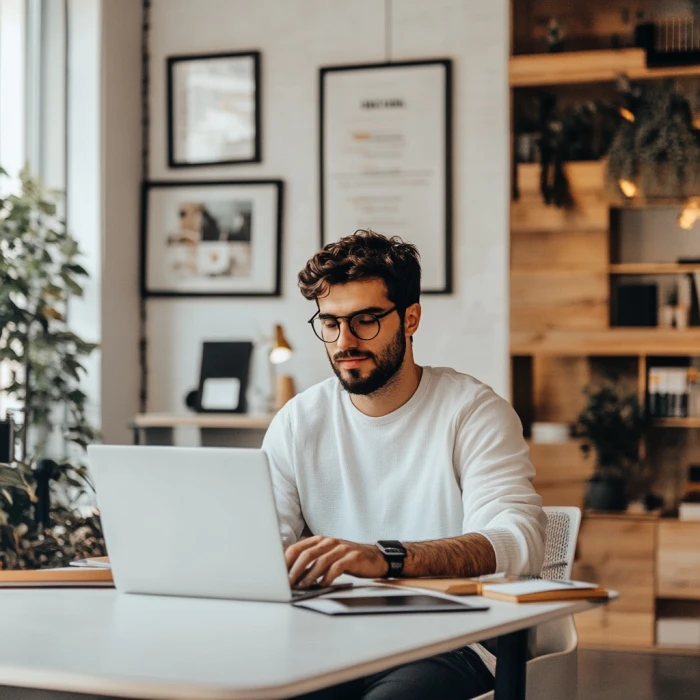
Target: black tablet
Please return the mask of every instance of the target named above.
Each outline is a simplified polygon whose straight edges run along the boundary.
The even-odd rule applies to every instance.
[[[477,603],[459,602],[440,597],[423,594],[402,594],[398,595],[383,595],[348,597],[338,597],[328,596],[307,601],[303,601],[295,605],[331,615],[370,614],[433,612],[470,612],[489,610],[488,606]]]

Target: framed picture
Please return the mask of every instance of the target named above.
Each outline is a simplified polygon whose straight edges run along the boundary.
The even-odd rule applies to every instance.
[[[422,267],[422,292],[427,293],[452,293],[451,60],[428,60],[406,62],[326,67],[320,70],[320,212],[321,246],[360,229],[369,228],[388,236],[396,235],[418,246]]]
[[[259,162],[261,158],[260,119],[260,52],[175,56],[167,59],[168,158],[170,167],[185,167],[252,162]]]
[[[280,180],[221,181],[144,183],[142,195],[142,293],[146,296],[279,296],[281,287],[281,255],[283,184]]]

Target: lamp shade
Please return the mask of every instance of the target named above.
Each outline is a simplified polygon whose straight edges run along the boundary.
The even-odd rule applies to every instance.
[[[269,359],[272,364],[280,364],[290,359],[293,351],[291,346],[285,336],[281,325],[275,325],[275,336],[269,356]]]

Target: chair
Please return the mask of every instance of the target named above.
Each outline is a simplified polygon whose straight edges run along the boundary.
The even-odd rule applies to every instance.
[[[527,677],[526,700],[568,700],[577,696],[577,636],[573,616],[565,618],[540,625],[535,629],[534,656],[527,663]],[[582,513],[577,507],[545,507],[547,522],[545,555],[540,577],[555,580],[570,579]],[[493,691],[482,695],[473,700],[493,700]]]

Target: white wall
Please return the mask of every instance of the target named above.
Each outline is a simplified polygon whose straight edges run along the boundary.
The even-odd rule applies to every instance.
[[[90,274],[83,299],[72,299],[70,313],[71,327],[86,340],[100,344],[100,349],[89,358],[83,389],[88,393],[91,420],[101,429],[104,441],[110,443],[131,442],[127,424],[138,410],[139,384],[139,289],[138,285],[139,235],[139,188],[141,173],[141,0],[68,0],[68,62],[67,217],[69,229],[79,242],[85,256],[83,263]]]
[[[283,322],[296,353],[283,370],[294,375],[301,390],[330,375],[324,350],[305,323],[315,310],[296,289],[296,274],[318,247],[318,67],[336,64],[385,61],[385,2],[374,0],[153,0],[151,40],[151,84],[150,179],[215,179],[281,177],[285,182],[283,296],[277,299],[157,299],[148,301],[148,408],[152,411],[183,410],[183,395],[197,384],[200,347],[204,339],[265,339],[275,322]],[[509,41],[507,0],[393,0],[392,60],[449,57],[454,61],[454,295],[423,297],[424,315],[415,346],[419,363],[451,366],[481,378],[505,396],[508,392],[508,206],[509,202],[507,57]],[[168,55],[258,48],[262,53],[263,163],[244,166],[167,170],[164,60]],[[262,346],[253,382],[263,393],[269,387]]]

